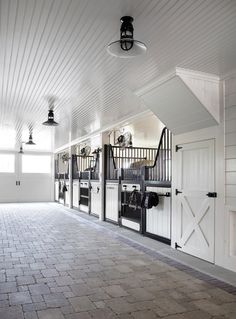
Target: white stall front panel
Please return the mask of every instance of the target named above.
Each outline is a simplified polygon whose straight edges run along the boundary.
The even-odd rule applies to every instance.
[[[171,197],[159,196],[159,204],[155,207],[146,210],[146,232],[169,239],[171,239]],[[147,187],[146,191],[150,191],[155,192],[159,194],[164,194],[168,192],[172,192],[170,188],[148,187]]]
[[[79,181],[73,181],[73,187],[72,191],[73,201],[73,207],[78,208],[79,208]]]
[[[91,181],[91,214],[93,214],[97,216],[100,216],[101,214],[101,183],[99,182],[95,182]]]
[[[106,186],[106,219],[113,221],[117,223],[118,223],[118,190],[119,185],[116,183],[107,183]]]
[[[55,201],[59,201],[59,181],[55,181],[54,186],[54,199]]]

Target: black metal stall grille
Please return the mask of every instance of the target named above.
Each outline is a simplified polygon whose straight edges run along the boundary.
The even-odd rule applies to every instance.
[[[92,179],[99,179],[99,154],[95,156],[97,157],[92,156],[72,155],[72,178],[75,179],[83,179],[87,180],[91,178]]]
[[[146,164],[153,165],[157,153],[157,149],[153,148],[129,147],[124,148],[117,146],[107,145],[107,159],[106,176],[108,180],[117,180],[121,174],[122,175],[122,179],[126,180],[138,180],[141,176],[141,170],[140,166]]]
[[[172,158],[172,135],[170,131],[166,128],[165,127],[162,131],[162,132],[154,164],[149,166],[147,165],[145,168],[145,181],[150,181],[171,182]]]
[[[148,181],[152,181],[171,182],[171,146],[172,136],[170,132],[167,128],[163,128],[158,148],[152,148],[130,147],[123,148],[118,146],[106,145],[106,178],[109,180],[117,180],[120,178],[123,180],[130,180],[137,181],[142,179]]]
[[[69,179],[69,165],[67,165],[67,171],[65,172],[60,172],[59,165],[59,155],[58,153],[55,159],[55,165],[54,170],[55,168],[54,175],[55,179],[62,180]]]

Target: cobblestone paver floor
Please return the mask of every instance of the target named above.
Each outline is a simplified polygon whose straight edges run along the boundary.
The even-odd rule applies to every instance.
[[[155,259],[151,256],[128,245],[98,227],[87,222],[82,219],[78,221],[63,213],[63,208],[48,204],[5,204],[0,206],[0,319],[104,319],[151,319],[155,318],[176,319],[218,319],[223,318],[236,319],[236,296],[219,288],[208,282],[200,280],[181,270]]]

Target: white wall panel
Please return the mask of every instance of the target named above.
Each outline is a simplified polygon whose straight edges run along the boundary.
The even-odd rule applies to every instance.
[[[227,196],[231,197],[235,197],[236,199],[236,184],[234,185],[226,185],[226,192]]]
[[[225,149],[225,155],[227,159],[234,158],[236,158],[236,146],[226,146]]]
[[[72,199],[73,207],[78,208],[79,206],[79,181],[73,181],[72,188],[73,186],[72,193]]]
[[[226,109],[225,112],[225,121],[227,122],[229,120],[236,119],[236,108],[233,104],[233,107],[232,105]],[[227,82],[226,83],[227,85]]]
[[[161,197],[160,195],[159,200],[159,204],[155,207],[146,210],[146,231],[152,234],[156,235],[170,239],[171,237],[171,198],[169,197]],[[147,191],[152,191],[161,194],[168,192],[171,192],[171,189],[165,188],[147,187]]]
[[[236,210],[234,211],[230,211],[230,250],[230,255],[236,257]]]
[[[235,123],[236,125],[235,121],[236,123],[235,119],[230,119],[232,120],[227,120],[225,130],[226,134],[231,133],[236,133],[236,127]]]
[[[106,186],[106,207],[105,205],[106,213],[106,218],[112,221],[117,222],[118,222],[118,189],[119,185],[116,183],[107,183]]]
[[[225,136],[226,147],[227,146],[235,146],[236,142],[236,133],[227,133]],[[226,123],[226,128],[227,126],[227,121]],[[236,125],[236,120],[235,123]]]
[[[225,133],[226,131],[225,138],[225,172],[226,170],[225,177],[225,226],[226,224],[225,240],[226,266],[232,270],[236,271],[236,208],[236,74],[228,77],[225,81]]]
[[[226,200],[226,204],[235,207],[236,201],[236,99],[233,97],[236,97],[236,87],[235,85],[236,81],[236,77],[232,76],[231,78],[225,80],[225,100],[226,104],[225,115],[225,155],[226,161],[225,165],[226,175],[225,188]]]
[[[236,171],[236,163],[235,159],[230,159],[226,160],[226,170],[227,172],[232,171]]]
[[[236,171],[234,172],[226,172],[226,184],[230,185],[231,184],[236,185]]]
[[[229,94],[227,97],[226,95],[225,104],[226,108],[229,107],[233,106],[231,105],[236,105],[236,93],[232,93],[233,94]]]
[[[232,197],[226,196],[225,202],[227,206],[234,207],[236,207],[236,197]]]
[[[54,197],[55,201],[58,201],[59,199],[59,181],[55,181],[54,186]]]
[[[99,182],[95,182],[91,181],[91,214],[93,214],[99,217],[101,214],[101,183]]]

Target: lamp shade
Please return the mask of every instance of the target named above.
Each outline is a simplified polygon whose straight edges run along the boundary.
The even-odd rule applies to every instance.
[[[133,37],[133,30],[134,32],[133,23],[133,18],[129,16],[125,16],[120,19],[121,23],[120,34],[120,40],[115,41],[109,44],[107,48],[108,53],[112,55],[113,56],[123,58],[129,58],[137,56],[145,53],[147,49],[146,45],[140,41],[135,40]]]
[[[43,125],[50,126],[55,126],[60,125],[55,121],[54,120],[54,113],[52,109],[50,109],[48,113],[48,120],[42,123]]]
[[[144,43],[141,42],[136,40],[130,40],[130,38],[127,42],[125,39],[121,39],[123,40],[120,40],[110,43],[107,48],[108,53],[113,56],[123,58],[131,58],[140,55],[144,54],[146,52],[147,48]],[[122,47],[124,47],[126,43],[132,43],[132,47],[130,49],[126,50],[122,49]]]
[[[19,154],[23,154],[24,153],[23,148],[21,145],[20,149]]]
[[[37,145],[33,142],[33,138],[31,133],[29,136],[29,141],[26,143],[24,144],[31,145]]]

